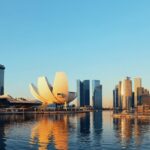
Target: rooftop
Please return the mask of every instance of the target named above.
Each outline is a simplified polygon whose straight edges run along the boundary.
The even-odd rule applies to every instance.
[[[5,66],[0,64],[0,69],[5,69]]]

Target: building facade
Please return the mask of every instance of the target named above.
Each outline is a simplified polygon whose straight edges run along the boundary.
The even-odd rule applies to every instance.
[[[113,91],[113,107],[114,109],[118,109],[119,104],[118,101],[118,87],[117,85]]]
[[[129,110],[131,108],[132,104],[132,82],[128,76],[127,78],[122,81],[121,91],[122,101],[122,109],[127,110]]]
[[[91,105],[90,104],[90,81],[89,80],[85,80],[82,82],[79,80],[77,80],[77,98],[78,102],[77,107],[83,107]]]
[[[141,88],[142,86],[142,82],[141,78],[135,78],[134,81],[134,107],[138,107],[137,106],[139,102],[138,96],[139,98],[138,92],[138,88]]]
[[[4,73],[5,67],[2,65],[0,65],[0,95],[3,95],[4,93]]]
[[[93,105],[94,109],[102,109],[102,85],[101,85],[99,80],[93,80],[92,83],[92,97]]]

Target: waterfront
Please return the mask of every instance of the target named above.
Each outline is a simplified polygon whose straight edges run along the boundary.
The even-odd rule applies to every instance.
[[[119,119],[121,118],[112,119],[112,111],[104,111],[102,112],[95,112],[76,114],[70,114],[50,115],[46,114],[42,115],[38,114],[24,115],[0,115],[0,150],[14,150],[18,149],[23,150],[29,149],[34,150],[58,149],[59,150],[76,149],[74,150],[91,149],[115,149],[150,149],[150,143],[149,145],[150,135],[150,120],[142,120],[126,118]]]

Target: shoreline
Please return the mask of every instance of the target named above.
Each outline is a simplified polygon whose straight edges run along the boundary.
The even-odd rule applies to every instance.
[[[16,111],[12,112],[0,112],[0,115],[10,115],[25,114],[48,114],[52,115],[55,114],[53,115],[58,114],[69,114],[84,113],[93,112],[96,110],[87,110],[73,111],[69,111],[65,110],[67,111],[61,110],[63,111],[26,111],[14,112]]]
[[[130,119],[150,119],[150,113],[144,114],[124,114],[118,113],[120,114],[113,114],[112,117],[116,119],[123,119],[121,118]]]

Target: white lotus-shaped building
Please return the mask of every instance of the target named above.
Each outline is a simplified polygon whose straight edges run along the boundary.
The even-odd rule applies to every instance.
[[[46,77],[40,77],[38,78],[37,87],[32,84],[29,85],[30,90],[32,95],[37,99],[41,101],[44,104],[48,104],[46,105],[53,104],[63,104],[68,103],[74,100],[76,98],[75,94],[76,96],[75,92],[69,92],[68,89],[68,81],[66,76],[64,72],[57,72],[55,78],[54,82],[53,87],[49,83]]]

